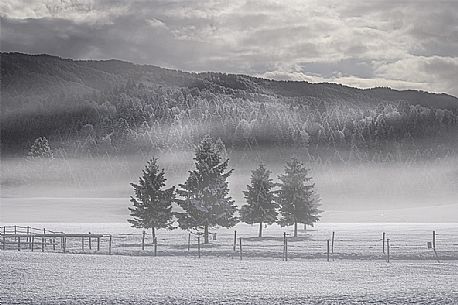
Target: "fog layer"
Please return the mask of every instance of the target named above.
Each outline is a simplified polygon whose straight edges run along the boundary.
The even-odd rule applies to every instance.
[[[308,162],[299,150],[283,149],[261,149],[246,151],[229,151],[230,166],[235,169],[230,179],[231,194],[239,207],[245,203],[242,192],[249,182],[250,172],[261,161],[272,171],[274,179],[282,172],[285,162],[292,156],[299,157],[309,167],[321,197],[323,213],[322,221],[351,222],[369,221],[378,222],[448,222],[455,221],[458,210],[458,157],[451,157],[430,161],[410,163],[358,162],[344,164],[315,162]],[[136,182],[146,161],[153,156],[144,154],[132,156],[63,159],[57,158],[48,163],[27,161],[23,158],[2,159],[0,222],[26,221],[66,222],[124,222],[128,217],[129,196],[133,194],[130,182]],[[162,154],[159,158],[160,166],[165,168],[169,186],[185,182],[187,171],[193,168],[193,151]]]

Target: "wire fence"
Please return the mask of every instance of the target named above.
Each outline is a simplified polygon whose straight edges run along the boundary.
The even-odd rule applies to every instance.
[[[224,257],[234,259],[270,258],[283,260],[316,259],[336,260],[343,259],[378,260],[433,260],[437,261],[452,260],[458,260],[458,237],[456,232],[419,232],[411,231],[407,233],[397,232],[363,232],[359,234],[335,231],[331,232],[301,232],[298,237],[293,237],[290,233],[280,232],[274,235],[270,234],[263,237],[254,237],[244,232],[240,232],[227,230],[223,232],[213,232],[209,234],[209,243],[204,243],[204,236],[200,233],[181,231],[162,234],[153,237],[145,231],[141,233],[121,233],[113,234],[75,233],[67,234],[63,232],[25,226],[0,226],[0,237],[1,249],[7,250],[78,253],[90,253],[132,255],[159,256]]]

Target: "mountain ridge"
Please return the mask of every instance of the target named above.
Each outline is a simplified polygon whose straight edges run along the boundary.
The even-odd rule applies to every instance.
[[[128,79],[138,82],[149,82],[166,86],[207,88],[220,91],[235,90],[241,90],[249,92],[292,97],[306,97],[327,98],[337,96],[342,99],[355,99],[372,100],[376,102],[391,101],[405,101],[409,103],[458,110],[458,98],[446,93],[435,93],[418,90],[399,90],[386,87],[376,87],[363,89],[335,83],[312,83],[303,81],[276,80],[241,74],[234,74],[218,72],[192,72],[163,68],[153,65],[141,65],[130,62],[115,59],[99,60],[75,60],[47,54],[41,54],[33,55],[15,52],[1,52],[2,95],[35,95],[42,96],[54,90],[75,93],[90,93],[94,90],[101,91],[125,84]],[[58,65],[54,69],[51,64]],[[224,78],[217,78],[223,74]]]

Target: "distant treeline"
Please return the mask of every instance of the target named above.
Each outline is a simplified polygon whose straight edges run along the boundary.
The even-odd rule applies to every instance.
[[[266,81],[260,86],[261,79],[218,73],[205,73],[194,77],[195,82],[186,82],[182,80],[182,84],[161,85],[152,80],[133,76],[121,85],[118,77],[110,87],[79,95],[72,91],[68,93],[51,92],[47,95],[25,96],[11,90],[10,85],[3,106],[8,106],[2,120],[2,152],[26,152],[37,137],[46,136],[54,148],[64,148],[69,154],[118,154],[194,148],[204,134],[223,140],[229,148],[249,148],[263,146],[283,146],[305,147],[312,157],[347,158],[350,153],[362,159],[381,159],[405,150],[421,158],[437,157],[456,153],[458,126],[456,109],[429,105],[422,99],[423,106],[401,100],[382,100],[380,91],[368,93],[362,90],[330,84],[319,87],[312,87],[314,91],[302,96],[292,95],[300,88],[308,88],[303,83]],[[155,76],[186,75],[189,79],[192,74],[156,68]],[[372,94],[373,98],[367,100],[367,94]],[[93,62],[80,62],[87,66]],[[64,68],[57,70],[67,72]]]

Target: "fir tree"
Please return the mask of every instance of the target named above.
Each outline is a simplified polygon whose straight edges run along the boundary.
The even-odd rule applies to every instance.
[[[50,147],[49,143],[46,137],[40,137],[36,139],[35,140],[30,149],[28,154],[28,158],[31,159],[45,159],[52,160],[54,157],[53,152]]]
[[[297,237],[297,224],[302,223],[305,225],[312,225],[319,220],[319,213],[322,213],[318,208],[320,200],[314,189],[315,185],[311,183],[312,178],[309,175],[309,169],[306,169],[301,162],[294,158],[286,164],[285,173],[278,177],[281,182],[280,185],[280,190],[278,191],[277,202],[279,204],[281,216],[278,223],[282,226],[294,225],[294,237]]]
[[[276,209],[278,206],[275,202],[274,188],[275,184],[270,177],[271,172],[264,167],[261,163],[258,168],[252,171],[251,180],[251,184],[247,186],[247,191],[244,191],[244,196],[246,200],[247,204],[240,208],[241,221],[250,224],[259,223],[259,237],[262,237],[262,229],[263,223],[272,224],[277,220],[277,213]]]
[[[226,171],[228,165],[229,159],[222,161],[219,151],[212,139],[208,136],[201,141],[196,150],[195,157],[195,170],[189,171],[189,176],[185,183],[179,185],[177,192],[182,198],[176,201],[185,213],[177,213],[178,222],[181,229],[204,229],[204,233],[205,243],[208,243],[209,227],[220,226],[228,228],[234,226],[237,222],[237,218],[233,215],[236,211],[236,207],[232,198],[228,196],[229,190],[227,180],[233,170]]]
[[[139,184],[130,183],[134,189],[135,197],[132,195],[130,200],[133,204],[133,208],[129,207],[132,218],[127,221],[134,227],[139,228],[151,229],[153,237],[155,239],[155,230],[162,228],[172,229],[173,218],[172,207],[172,203],[175,199],[175,187],[164,189],[166,180],[165,176],[164,169],[160,170],[157,164],[157,159],[153,159],[147,162],[143,174],[139,179]]]

